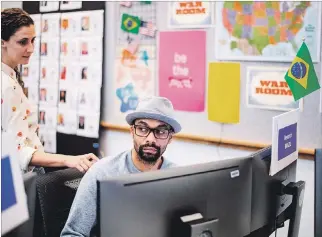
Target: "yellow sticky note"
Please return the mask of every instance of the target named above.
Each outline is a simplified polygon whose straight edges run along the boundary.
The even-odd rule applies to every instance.
[[[238,123],[240,118],[240,63],[231,63],[213,62],[209,63],[208,86],[208,120],[223,123]]]

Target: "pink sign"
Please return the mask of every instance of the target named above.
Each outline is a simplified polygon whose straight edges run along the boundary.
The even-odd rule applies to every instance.
[[[170,32],[160,32],[159,37],[159,74],[159,95],[168,98],[173,104],[175,110],[200,112],[204,111],[205,105],[205,88],[206,66],[206,31],[172,31]]]

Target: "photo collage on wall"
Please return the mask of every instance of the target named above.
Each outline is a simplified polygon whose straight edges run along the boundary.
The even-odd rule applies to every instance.
[[[102,83],[103,41],[104,10],[80,11],[52,13],[44,11],[44,14],[30,14],[35,23],[36,32],[36,36],[34,53],[28,65],[23,65],[21,69],[23,79],[25,83],[24,91],[31,103],[35,105],[38,114],[39,132],[39,137],[43,145],[46,152],[52,153],[56,153],[56,138],[57,132],[85,137],[98,138],[99,134],[101,90]]]

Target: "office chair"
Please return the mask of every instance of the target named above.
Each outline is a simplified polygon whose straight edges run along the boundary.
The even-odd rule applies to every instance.
[[[67,169],[60,170],[37,176],[37,201],[35,217],[34,237],[55,237],[59,236],[63,228],[68,217],[71,206],[77,190],[76,186],[65,185],[69,182],[75,180],[79,180],[85,175],[76,169],[69,168]]]

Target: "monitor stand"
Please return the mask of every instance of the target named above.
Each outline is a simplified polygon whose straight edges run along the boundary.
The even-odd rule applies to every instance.
[[[172,232],[170,236],[176,237],[180,236],[191,237],[213,237],[217,236],[219,220],[214,218],[210,219],[204,219],[202,215],[199,213],[193,213],[195,214],[178,216],[176,218],[176,223],[172,228],[171,232]]]
[[[292,196],[292,202],[277,218],[274,216],[269,224],[247,235],[247,237],[261,237],[265,236],[269,237],[273,232],[279,228],[284,227],[284,221],[290,220],[289,224],[288,233],[288,237],[298,237],[299,233],[300,220],[301,216],[303,200],[304,199],[305,183],[304,181],[299,181],[297,182],[291,182],[287,185],[280,184],[279,192],[278,190],[276,195],[283,195],[287,194]]]

